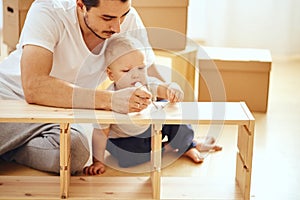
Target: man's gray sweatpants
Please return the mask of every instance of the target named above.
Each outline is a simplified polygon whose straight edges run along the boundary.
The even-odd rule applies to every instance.
[[[0,123],[0,156],[5,160],[10,161],[14,161],[20,164],[28,166],[32,168],[44,171],[59,173],[60,169],[60,128],[59,124],[41,124],[19,123]],[[75,173],[77,171],[81,171],[89,158],[89,150],[88,141],[84,134],[74,128],[71,128],[71,173]]]
[[[60,169],[60,124],[42,124],[20,123],[0,123],[0,157],[5,160],[10,161],[16,161],[16,162],[30,167],[36,169],[44,171],[59,173]],[[87,138],[88,135],[85,129],[78,125],[75,124],[71,126],[71,173],[75,173],[77,171],[81,171],[87,162],[90,155],[89,146]],[[18,92],[13,91],[0,81],[0,99],[7,99],[23,100],[23,95],[16,93]]]

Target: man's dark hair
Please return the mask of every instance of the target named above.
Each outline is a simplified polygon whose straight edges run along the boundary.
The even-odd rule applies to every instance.
[[[100,3],[101,0],[83,0],[83,2],[86,7],[87,11],[89,11],[91,7],[97,7]],[[122,2],[126,2],[129,0],[119,0]]]

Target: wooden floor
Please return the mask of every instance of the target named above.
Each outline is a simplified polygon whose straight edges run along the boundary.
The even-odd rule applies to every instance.
[[[300,84],[300,61],[279,59],[274,58],[271,73],[268,113],[254,113],[256,124],[251,192],[251,200],[263,200],[267,199],[278,200],[284,199],[295,200],[300,199],[300,160],[300,148],[300,94],[299,90]],[[163,161],[165,166],[162,171],[163,180],[162,199],[240,199],[239,190],[235,183],[235,169],[237,126],[227,126],[217,135],[218,143],[223,146],[223,151],[207,155],[204,163],[200,165],[195,164],[185,157],[174,161],[172,155],[165,156]],[[149,179],[145,169],[148,165],[143,165],[135,168],[125,169],[117,168],[114,159],[107,156],[110,166],[105,174],[94,183],[97,187],[93,186],[87,187],[84,195],[77,199],[95,199],[103,198],[108,199],[137,198],[133,194],[137,192],[145,199],[151,198]],[[17,164],[0,161],[0,175],[5,175],[0,178],[0,199],[8,199],[1,194],[2,181],[9,182],[15,179],[14,175],[33,176],[27,178],[26,186],[38,190],[37,186],[29,185],[33,181],[42,184],[39,176],[49,175],[48,173],[40,172]],[[48,199],[58,199],[54,194],[58,194],[59,188],[58,175],[50,174],[49,180],[53,181],[53,185],[49,186]],[[79,175],[72,177],[70,195],[76,194],[81,188],[76,187],[77,182],[89,180],[88,176]],[[101,188],[106,184],[116,184],[116,191],[102,193]],[[12,186],[9,188],[16,199],[25,194],[19,189]],[[200,126],[198,135],[205,135],[210,127]],[[43,198],[42,193],[37,196],[27,193],[28,199]],[[131,181],[129,185],[121,183],[124,177]],[[120,177],[112,182],[111,176]],[[120,187],[127,186],[125,190]],[[129,179],[128,176],[136,176]]]

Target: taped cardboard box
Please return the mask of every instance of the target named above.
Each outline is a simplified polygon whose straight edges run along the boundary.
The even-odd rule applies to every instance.
[[[16,48],[15,47],[18,42],[19,38],[27,13],[31,5],[34,0],[3,0],[3,42],[7,45],[12,49]]]
[[[224,99],[223,92],[225,95],[225,101],[245,101],[251,111],[256,112],[266,112],[268,105],[269,83],[271,66],[272,60],[270,51],[266,49],[231,48],[203,47],[198,50],[198,61],[200,77],[199,82],[198,101],[223,101]]]
[[[147,27],[149,39],[151,44],[154,49],[179,50],[185,49],[186,45],[187,21],[188,10],[189,0],[132,0],[132,6],[136,9],[140,16],[145,26]]]

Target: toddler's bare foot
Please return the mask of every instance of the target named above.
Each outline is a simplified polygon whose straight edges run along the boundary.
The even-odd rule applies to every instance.
[[[199,151],[195,148],[192,148],[190,149],[186,152],[183,154],[188,157],[193,161],[196,163],[202,163],[204,159],[204,157],[202,157]]]
[[[196,142],[196,149],[200,152],[217,151],[221,151],[222,149],[222,147],[215,144],[214,145],[215,141],[215,138],[213,137],[207,136],[203,141],[199,141],[195,140],[193,141]]]
[[[204,157],[202,157],[199,151],[195,148],[192,148],[190,149],[183,154],[185,156],[190,158],[193,162],[198,163],[202,163],[204,159]],[[173,149],[169,144],[165,144],[164,147],[165,151],[163,152],[178,152],[178,149]]]

